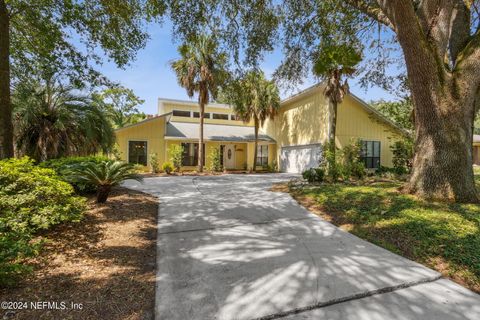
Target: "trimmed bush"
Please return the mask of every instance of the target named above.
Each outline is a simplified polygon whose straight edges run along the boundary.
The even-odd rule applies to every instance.
[[[34,255],[38,252],[41,242],[32,240],[38,230],[45,230],[54,225],[67,221],[79,221],[86,207],[85,199],[75,196],[73,187],[61,179],[53,169],[36,166],[32,160],[26,157],[21,159],[9,159],[0,161],[0,285],[12,284],[16,277],[30,268],[22,264],[24,258]]]
[[[165,162],[164,164],[163,162],[162,169],[165,173],[170,174],[173,170],[173,165],[169,162]]]
[[[109,159],[103,156],[86,156],[82,157],[69,157],[54,159],[43,162],[38,165],[41,167],[54,169],[58,175],[65,181],[71,184],[75,189],[79,193],[83,194],[92,193],[96,193],[96,186],[93,184],[88,182],[72,179],[71,171],[79,169],[84,167],[90,163],[98,164],[104,161],[108,161]]]
[[[221,153],[219,148],[214,148],[210,153],[208,157],[210,164],[208,169],[213,172],[219,172],[223,171],[223,167],[221,163]]]
[[[158,173],[159,171],[159,162],[158,155],[157,153],[153,153],[151,154],[150,155],[150,164],[152,173]]]
[[[310,183],[321,182],[323,182],[325,177],[325,170],[322,168],[311,168],[302,172],[302,177]]]
[[[176,172],[179,172],[181,168],[182,164],[183,152],[183,147],[180,145],[174,144],[169,147],[168,152],[170,156],[170,160],[172,165]]]

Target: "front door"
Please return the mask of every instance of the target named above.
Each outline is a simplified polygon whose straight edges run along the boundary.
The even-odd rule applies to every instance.
[[[225,168],[228,169],[234,169],[235,167],[235,146],[233,145],[225,145],[224,154],[224,160]]]

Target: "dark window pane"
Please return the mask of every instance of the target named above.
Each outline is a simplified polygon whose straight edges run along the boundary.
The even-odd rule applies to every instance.
[[[183,150],[182,159],[182,166],[197,166],[198,164],[198,143],[182,143]],[[205,143],[204,146],[203,161],[205,165]]]
[[[360,154],[360,156],[364,163],[366,168],[379,168],[380,166],[380,161],[381,145],[379,141],[362,141],[362,146]]]
[[[145,141],[129,141],[128,152],[129,157],[128,158],[129,163],[141,164],[145,166],[147,165],[147,142]]]
[[[223,114],[213,113],[213,119],[226,120],[228,120],[229,116],[228,114]]]
[[[174,110],[173,111],[173,116],[184,117],[190,117],[190,111]]]
[[[194,118],[198,118],[200,117],[200,113],[198,112],[193,112],[193,116]],[[210,117],[210,113],[204,113],[204,118],[209,119]]]
[[[374,157],[380,157],[380,143],[379,141],[375,141],[374,143],[373,154]]]

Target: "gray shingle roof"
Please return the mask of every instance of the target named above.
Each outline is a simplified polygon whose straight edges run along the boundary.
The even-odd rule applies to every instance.
[[[228,125],[204,124],[204,139],[212,141],[230,141],[241,142],[254,141],[254,127]],[[175,122],[168,122],[166,130],[166,138],[192,139],[197,140],[199,139],[199,123]],[[267,135],[259,133],[259,141],[274,142],[276,141]]]

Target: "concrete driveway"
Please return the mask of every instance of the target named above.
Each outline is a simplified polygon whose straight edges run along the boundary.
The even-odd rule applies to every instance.
[[[299,206],[288,194],[268,191],[272,183],[291,179],[287,174],[262,174],[258,175],[229,175],[206,177],[165,177],[145,179],[145,183],[128,182],[126,186],[158,196],[160,200],[158,233],[156,307],[156,320],[214,319],[400,319],[480,319],[480,296],[450,281],[441,278],[438,273],[383,249],[341,230]]]

